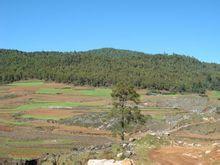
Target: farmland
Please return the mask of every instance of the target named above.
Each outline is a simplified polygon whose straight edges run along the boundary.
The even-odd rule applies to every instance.
[[[17,82],[4,86],[0,86],[0,139],[1,143],[0,148],[0,157],[7,157],[17,159],[30,159],[38,157],[46,153],[54,153],[64,151],[69,151],[72,146],[77,145],[84,145],[104,143],[113,140],[105,135],[111,134],[107,131],[100,131],[93,128],[70,127],[63,125],[56,124],[56,121],[66,118],[91,112],[99,111],[111,100],[107,99],[110,95],[109,89],[97,89],[77,87],[72,87],[64,84],[46,83],[36,80],[32,81]],[[94,142],[89,140],[94,139]]]
[[[98,88],[86,86],[75,86],[66,84],[50,82],[46,82],[38,80],[26,80],[0,86],[0,158],[25,159],[36,159],[48,154],[70,153],[75,148],[105,145],[109,143],[113,144],[111,151],[111,158],[116,158],[116,154],[121,150],[117,148],[120,141],[118,137],[112,136],[111,132],[102,121],[106,120],[108,112],[112,107],[111,92],[111,88]],[[155,95],[147,95],[147,90],[141,89],[137,89],[141,99],[139,107],[142,113],[147,119],[146,123],[137,131],[126,135],[126,139],[133,138],[138,139],[134,144],[134,150],[136,154],[131,157],[139,164],[157,162],[157,163],[172,163],[176,161],[181,163],[187,160],[191,164],[197,161],[203,163],[219,163],[220,159],[219,149],[212,145],[220,142],[219,114],[215,112],[216,108],[220,106],[219,100],[220,96],[220,91],[207,91],[206,96],[201,96],[197,94],[175,94],[165,95],[161,94]],[[103,157],[107,155],[97,155],[94,157]],[[167,162],[166,157],[171,159]],[[164,135],[169,133],[169,137]],[[172,151],[176,151],[174,155]]]

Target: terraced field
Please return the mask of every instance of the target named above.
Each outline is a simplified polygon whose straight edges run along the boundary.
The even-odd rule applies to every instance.
[[[94,128],[87,128],[76,126],[67,126],[56,123],[59,120],[78,115],[80,115],[92,112],[101,111],[103,107],[111,103],[110,96],[111,90],[103,88],[101,89],[82,87],[75,87],[63,84],[47,83],[37,80],[18,82],[3,86],[0,86],[0,157],[6,157],[20,159],[29,159],[39,157],[43,154],[48,153],[53,153],[65,151],[69,151],[73,146],[85,146],[99,144],[103,144],[107,142],[110,142],[115,139],[109,137],[110,132],[96,129]]]
[[[0,86],[0,158],[27,159],[37,158],[48,153],[70,152],[75,147],[83,147],[101,145],[111,142],[118,143],[119,139],[113,136],[109,129],[100,129],[100,125],[96,121],[100,121],[102,116],[112,108],[111,92],[111,88],[99,88],[75,86],[35,80],[28,80],[26,81],[16,82],[8,85]],[[164,163],[166,155],[180,162],[186,160],[186,158],[181,158],[181,154],[184,154],[184,147],[188,151],[194,153],[205,152],[215,142],[219,142],[220,134],[217,121],[220,117],[210,112],[220,105],[219,101],[220,91],[207,91],[207,97],[194,94],[152,95],[146,95],[147,90],[137,90],[141,97],[141,102],[139,106],[142,112],[148,119],[142,130],[147,131],[133,134],[127,134],[126,138],[134,137],[139,138],[144,138],[137,142],[136,149],[137,155],[132,158],[141,164],[148,162]],[[171,146],[172,144],[182,140],[183,138],[187,144],[194,142],[201,143],[203,148],[189,148],[189,146]],[[165,140],[157,140],[155,136],[160,136],[165,132],[170,132],[170,136]],[[142,136],[148,131],[156,135],[150,137]],[[173,148],[178,151],[176,155],[170,154]],[[205,159],[202,163],[209,161]],[[192,162],[196,162],[192,157]]]

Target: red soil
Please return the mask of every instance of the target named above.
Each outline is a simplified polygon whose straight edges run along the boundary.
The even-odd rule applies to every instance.
[[[10,132],[13,131],[13,127],[8,126],[0,125],[0,131],[6,132]]]
[[[163,147],[159,149],[155,149],[151,151],[149,155],[151,160],[156,164],[165,165],[199,165],[197,164],[208,165],[213,163],[216,161],[220,161],[220,150],[216,149],[213,149],[210,153],[206,154],[205,153],[206,150],[205,149],[189,147],[181,147],[177,146],[173,147],[169,146],[170,147]]]
[[[52,110],[44,109],[40,109],[38,110],[30,111],[26,111],[25,114],[32,115],[45,116],[43,115],[48,116],[52,116],[56,117],[63,118],[75,115],[79,115],[83,113],[74,113],[73,111],[67,110],[54,110],[50,109]]]

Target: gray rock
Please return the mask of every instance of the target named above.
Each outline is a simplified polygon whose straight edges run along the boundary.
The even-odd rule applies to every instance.
[[[128,158],[133,154],[132,151],[126,151],[124,154],[125,157]]]
[[[118,153],[117,156],[118,158],[122,158],[123,154],[124,153]]]

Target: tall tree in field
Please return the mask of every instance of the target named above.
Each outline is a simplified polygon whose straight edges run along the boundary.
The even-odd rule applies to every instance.
[[[125,139],[125,133],[127,129],[128,127],[129,129],[130,124],[134,123],[144,122],[143,114],[142,116],[138,107],[139,99],[139,95],[134,89],[134,88],[126,84],[122,83],[120,83],[114,87],[111,95],[113,99],[113,106],[112,113],[115,118],[116,118],[118,122],[117,129],[115,129],[119,135],[120,133],[121,140],[124,141]]]

